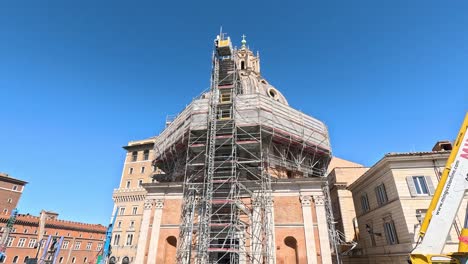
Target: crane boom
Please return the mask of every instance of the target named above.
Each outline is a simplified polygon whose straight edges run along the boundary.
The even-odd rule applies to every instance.
[[[446,239],[468,187],[468,113],[467,113],[454,145],[451,153],[447,161],[446,165],[423,222],[420,229],[418,243],[411,255],[412,263],[432,263],[424,256],[431,255],[440,255],[444,247]],[[449,263],[457,263],[455,262],[446,262]]]
[[[113,228],[115,224],[119,207],[117,207],[113,216],[111,224],[110,223],[106,232],[106,238],[103,249],[102,254],[98,260],[97,264],[105,264],[109,254],[110,254],[111,242]]]
[[[0,239],[0,258],[3,258],[5,255],[5,253],[9,237],[10,234],[12,230],[18,214],[18,210],[16,209],[14,209],[11,214],[3,233]]]

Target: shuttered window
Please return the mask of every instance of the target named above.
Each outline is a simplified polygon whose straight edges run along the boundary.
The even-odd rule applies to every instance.
[[[384,223],[384,229],[387,241],[388,244],[391,245],[398,244],[398,241],[397,234],[393,220],[391,220]]]
[[[370,209],[367,193],[364,193],[361,197],[361,204],[362,212],[364,213],[369,211]]]
[[[378,185],[375,189],[377,200],[379,205],[382,205],[388,202],[388,198],[386,192],[385,186],[382,182],[382,184]]]
[[[406,179],[411,196],[424,196],[433,195],[434,193],[434,187],[430,177],[428,176],[407,176]]]

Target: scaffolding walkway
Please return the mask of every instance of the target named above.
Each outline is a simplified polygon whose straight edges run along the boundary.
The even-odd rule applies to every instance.
[[[246,133],[236,126],[236,96],[240,90],[235,56],[229,38],[225,39],[222,33],[215,43],[211,86],[209,98],[208,129],[204,130],[189,130],[184,185],[184,202],[182,209],[179,242],[177,253],[177,263],[219,264],[230,263],[274,263],[273,230],[271,207],[271,185],[270,178],[263,167],[262,156],[261,133]],[[238,152],[246,153],[245,142],[250,146],[248,153],[255,153],[249,156],[245,154],[239,157]]]

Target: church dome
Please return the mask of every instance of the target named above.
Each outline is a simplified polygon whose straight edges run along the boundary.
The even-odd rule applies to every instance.
[[[283,104],[288,105],[287,101],[280,91],[270,84],[263,78],[259,75],[247,73],[241,73],[240,78],[242,89],[242,94],[260,94],[268,97]]]

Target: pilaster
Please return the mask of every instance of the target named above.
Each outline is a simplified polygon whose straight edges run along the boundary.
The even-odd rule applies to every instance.
[[[315,203],[316,210],[318,227],[320,242],[320,246],[322,261],[323,264],[332,264],[331,256],[330,243],[329,239],[328,226],[324,202],[324,196],[320,195],[313,196]]]
[[[162,215],[162,211],[164,206],[164,200],[162,199],[156,199],[155,202],[155,210],[153,220],[152,229],[151,233],[150,244],[147,263],[150,264],[156,264],[156,259],[158,248],[159,236],[161,224]]]
[[[135,263],[144,263],[145,254],[147,242],[149,226],[149,223],[153,206],[154,205],[153,200],[146,200],[144,204],[143,217],[142,222],[140,228],[140,233],[138,239],[138,243],[135,261]]]
[[[304,225],[305,239],[306,248],[307,264],[317,264],[317,256],[314,231],[312,213],[311,207],[312,205],[312,196],[308,195],[303,195],[299,197],[301,201]]]

